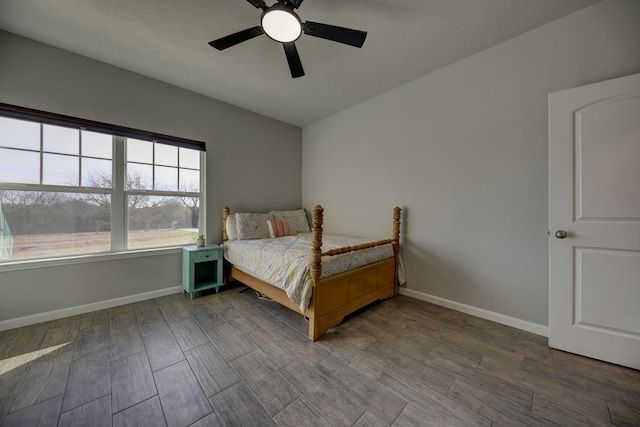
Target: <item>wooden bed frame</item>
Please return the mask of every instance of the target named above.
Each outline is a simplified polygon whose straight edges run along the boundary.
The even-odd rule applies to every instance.
[[[396,295],[398,286],[398,266],[401,208],[395,207],[393,211],[393,238],[356,246],[340,248],[325,252],[321,252],[322,242],[323,208],[318,205],[313,208],[312,247],[310,273],[314,285],[310,305],[304,314],[309,320],[309,338],[314,342],[329,329],[339,324],[345,316],[379,299],[385,299]],[[321,279],[321,257],[347,253],[390,243],[392,243],[394,255],[389,258],[345,272]],[[235,279],[287,307],[299,313],[300,308],[290,300],[284,291],[244,272],[231,265],[229,270],[225,272]],[[226,206],[223,210],[223,242],[227,242],[226,221],[231,212]]]

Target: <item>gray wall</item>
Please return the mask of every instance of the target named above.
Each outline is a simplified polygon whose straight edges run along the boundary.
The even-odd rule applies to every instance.
[[[303,203],[306,208],[321,203],[325,208],[325,230],[360,235],[391,235],[391,208],[397,204],[405,208],[403,252],[410,290],[542,325],[548,324],[548,262],[547,95],[551,92],[640,72],[640,2],[633,0],[613,0],[600,3],[501,44],[304,128],[303,133]]]
[[[206,209],[207,239],[210,244],[221,241],[221,210],[226,204],[235,210],[267,211],[273,209],[297,208],[301,206],[301,129],[247,111],[155,80],[0,30],[0,101],[21,106],[203,141],[207,143]],[[119,259],[83,264],[0,272],[0,321],[174,287],[180,284],[180,252],[170,254],[138,257],[133,260]]]

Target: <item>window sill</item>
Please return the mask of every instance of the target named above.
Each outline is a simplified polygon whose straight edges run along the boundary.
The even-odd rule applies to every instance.
[[[55,267],[78,264],[118,260],[123,259],[131,259],[135,258],[153,256],[175,254],[181,254],[183,246],[177,247],[153,248],[127,251],[79,255],[56,258],[37,259],[33,259],[21,261],[14,261],[0,264],[0,273],[5,272],[31,269]]]

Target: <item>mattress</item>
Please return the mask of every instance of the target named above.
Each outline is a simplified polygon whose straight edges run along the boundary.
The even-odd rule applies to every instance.
[[[237,240],[224,242],[224,257],[235,267],[286,292],[287,296],[304,312],[308,308],[313,288],[310,272],[310,264],[313,233],[300,233],[300,234],[272,239]],[[328,277],[394,256],[393,249],[391,243],[371,248],[339,255],[322,257],[322,278]],[[371,239],[332,235],[323,235],[323,252],[343,247],[358,245],[375,241]]]

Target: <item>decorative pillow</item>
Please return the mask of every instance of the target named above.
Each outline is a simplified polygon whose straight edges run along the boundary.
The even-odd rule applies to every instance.
[[[236,219],[235,215],[229,215],[226,220],[225,229],[226,227],[227,236],[229,241],[237,240],[238,238]]]
[[[269,230],[271,238],[273,238],[285,236],[292,235],[296,234],[295,230],[293,230],[288,221],[284,220],[267,220],[267,223]]]
[[[235,213],[236,220],[237,234],[238,240],[259,239],[263,239],[270,238],[269,228],[268,227],[266,221],[275,219],[271,213],[266,214],[250,213]]]
[[[297,233],[306,233],[310,232],[310,228],[307,219],[306,214],[304,209],[297,209],[299,210],[279,211],[272,211],[274,219],[279,220],[285,220],[289,222],[293,230]]]

